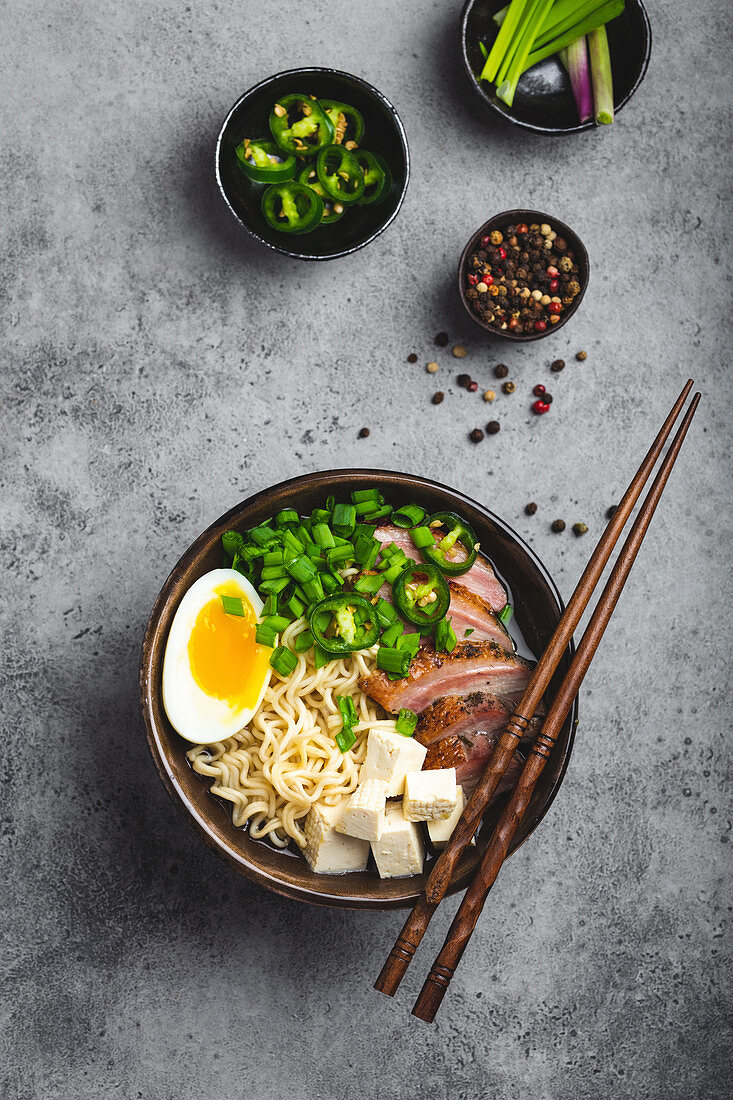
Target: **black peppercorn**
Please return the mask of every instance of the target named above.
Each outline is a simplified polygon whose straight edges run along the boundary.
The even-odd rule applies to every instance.
[[[561,359],[556,359],[551,365],[551,370],[556,373],[562,371],[565,366],[565,362]]]
[[[611,519],[617,510],[618,506],[614,504],[607,509],[606,516],[609,519]]]
[[[443,402],[444,398],[444,391],[437,391],[433,396],[431,400],[434,405],[437,405]]]
[[[502,389],[505,394],[510,394],[514,392],[516,388],[515,383],[511,381],[507,381],[502,384]]]
[[[573,524],[572,530],[575,536],[580,537],[587,533],[588,529],[587,525],[581,522]]]
[[[565,522],[561,519],[556,519],[551,525],[552,532],[556,533],[560,533],[564,531],[566,526]]]
[[[369,437],[370,433],[370,429],[368,427],[364,427],[360,429],[358,434],[359,438],[365,438]]]
[[[484,432],[478,428],[474,428],[470,433],[469,437],[472,442],[476,443],[481,442],[484,438]]]
[[[497,420],[493,420],[488,422],[486,426],[486,431],[490,434],[497,434],[500,430],[500,424]]]
[[[528,515],[534,515],[537,511],[537,504],[534,502],[529,502],[525,507],[525,513]]]
[[[508,374],[508,367],[504,364],[498,364],[495,369],[494,373],[497,378],[505,378]]]
[[[546,404],[551,404],[553,401],[553,397],[550,393],[546,392],[542,396],[542,401]]]
[[[418,355],[414,353],[410,353],[407,358],[408,362],[411,363],[416,363],[418,360]]]
[[[461,387],[466,388],[470,385],[471,381],[470,375],[463,373],[457,376],[457,384]]]
[[[435,345],[442,347],[446,347],[449,341],[449,337],[447,333],[443,332],[439,332],[435,338]]]

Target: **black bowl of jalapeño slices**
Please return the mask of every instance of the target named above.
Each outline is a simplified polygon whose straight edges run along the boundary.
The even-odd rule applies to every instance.
[[[409,179],[409,153],[404,128],[395,108],[377,89],[354,75],[326,68],[301,68],[271,76],[245,93],[230,110],[219,135],[216,152],[217,183],[230,211],[245,230],[272,249],[300,259],[322,260],[348,255],[374,240],[395,218],[402,204]]]

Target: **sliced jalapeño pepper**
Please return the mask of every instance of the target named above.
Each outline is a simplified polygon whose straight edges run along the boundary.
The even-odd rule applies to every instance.
[[[327,653],[332,656],[343,656],[356,651],[370,648],[376,643],[380,635],[380,628],[373,606],[363,597],[351,592],[329,596],[314,605],[309,614],[310,628],[316,643]]]
[[[338,222],[345,212],[344,205],[328,196],[318,178],[314,165],[309,161],[302,170],[299,176],[299,182],[315,191],[323,201],[324,210],[320,225],[324,226]]]
[[[344,144],[349,141],[359,146],[364,133],[365,126],[363,117],[360,112],[350,105],[337,101],[320,99],[318,103],[327,115],[334,128],[334,136],[333,141],[337,144]]]
[[[444,537],[432,546],[421,547],[420,552],[424,561],[438,566],[443,573],[449,576],[459,576],[467,572],[476,562],[478,541],[475,533],[468,523],[455,513],[447,511],[436,513],[426,523],[434,531],[438,526],[446,531]],[[462,545],[466,557],[459,558],[455,556],[457,544]]]
[[[437,565],[427,563],[422,565],[411,562],[399,575],[393,583],[393,592],[394,604],[402,616],[410,622],[420,627],[433,625],[443,619],[450,604],[450,592],[447,582]]]
[[[316,100],[298,93],[293,93],[282,97],[275,104],[271,112],[269,120],[270,130],[278,146],[288,152],[298,156],[311,156],[334,141],[334,128],[328,116]]]
[[[365,185],[363,173],[354,155],[341,145],[332,144],[319,151],[316,164],[318,178],[327,194],[334,200],[348,205],[355,203],[361,198]]]
[[[284,233],[295,234],[305,233],[317,227],[320,223],[324,208],[322,199],[314,190],[296,181],[290,181],[269,186],[263,195],[262,204],[263,215],[268,225]]]
[[[294,178],[297,168],[296,157],[292,154],[287,154],[272,141],[263,139],[245,139],[235,150],[240,165],[245,174],[252,180],[259,183],[274,183],[286,181]]]
[[[354,156],[363,172],[365,183],[364,191],[359,201],[359,205],[370,205],[382,201],[390,190],[392,179],[390,171],[386,163],[381,157],[366,150],[359,149],[354,152]]]

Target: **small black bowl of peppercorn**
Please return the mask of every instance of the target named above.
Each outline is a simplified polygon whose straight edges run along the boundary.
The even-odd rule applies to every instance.
[[[581,240],[567,225],[541,211],[516,209],[498,214],[485,223],[472,235],[461,256],[458,273],[460,295],[466,309],[474,321],[493,335],[513,341],[526,341],[540,339],[561,328],[576,311],[587,288],[590,266],[587,252]]]

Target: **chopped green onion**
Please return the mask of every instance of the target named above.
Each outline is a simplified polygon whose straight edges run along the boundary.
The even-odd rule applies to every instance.
[[[403,528],[411,528],[422,521],[425,517],[427,511],[418,505],[413,503],[406,506],[393,513],[392,522],[397,526]]]
[[[418,721],[418,717],[416,713],[407,708],[401,708],[396,721],[396,731],[401,734],[408,737],[413,735]]]
[[[242,553],[244,546],[244,541],[242,536],[239,532],[231,531],[225,531],[222,536],[222,545],[224,552],[229,558],[233,558],[236,553]]]
[[[242,598],[225,595],[221,595],[220,597],[224,612],[227,614],[239,617],[245,617],[245,612]]]
[[[302,585],[307,601],[311,602],[318,601],[324,597],[324,589],[320,577],[317,573],[312,579]]]
[[[380,644],[388,648],[392,648],[396,647],[404,628],[402,622],[398,621],[386,628],[382,634],[380,640]]]
[[[370,517],[381,507],[380,502],[376,500],[370,500],[361,502],[355,504],[355,508],[357,517]]]
[[[508,623],[511,618],[513,613],[513,609],[511,605],[507,603],[502,610],[498,614],[499,621],[504,625]]]
[[[278,533],[273,529],[266,525],[261,525],[250,530],[249,536],[258,546],[263,547],[268,546],[279,541]]]
[[[290,624],[291,620],[284,616],[274,614],[272,615],[268,615],[261,620],[262,624],[274,630],[279,633],[286,629]]]
[[[277,595],[285,590],[288,586],[290,582],[288,576],[276,578],[262,581],[259,587],[260,592],[264,592],[268,595],[272,594]]]
[[[296,533],[299,540],[306,546],[314,541],[309,530],[305,525],[306,521],[301,521],[300,525],[296,529]]]
[[[274,649],[269,662],[272,667],[281,675],[285,677],[291,674],[298,664],[298,658],[286,646],[279,646]]]
[[[382,627],[386,628],[392,625],[398,619],[398,614],[395,608],[381,597],[374,606],[375,613],[379,622]]]
[[[300,522],[300,518],[297,512],[293,509],[284,509],[279,512],[275,518],[275,523],[278,528],[287,527],[293,525],[297,526]]]
[[[357,537],[354,546],[354,555],[355,561],[365,569],[372,569],[380,552],[382,544],[371,534],[365,536],[360,532]]]
[[[343,537],[350,535],[353,531],[356,523],[356,511],[353,504],[337,504],[333,510],[332,525],[334,532]]]
[[[321,646],[314,642],[314,661],[315,669],[318,670],[331,662],[334,658],[325,651]]]
[[[277,550],[265,553],[262,560],[264,566],[266,567],[276,565],[281,565],[283,562],[283,550]]]
[[[377,569],[381,572],[385,572],[399,566],[400,572],[410,560],[400,548],[399,550],[377,564]]]
[[[257,644],[267,646],[271,648],[275,647],[278,632],[275,630],[261,623],[257,625],[255,632],[255,640]]]
[[[297,653],[305,652],[314,646],[314,639],[311,631],[308,629],[298,634],[294,641],[294,648]]]
[[[304,613],[305,613],[307,604],[298,597],[297,595],[293,594],[288,601],[287,606],[296,619],[303,617]]]
[[[239,553],[235,553],[234,557],[231,564],[231,568],[239,572],[243,575],[249,577],[250,575],[250,570],[246,561],[242,559]]]
[[[294,557],[301,555],[305,552],[305,544],[298,539],[291,529],[287,529],[283,541],[283,549],[284,553]]]
[[[329,568],[333,568],[334,566],[354,558],[354,549],[353,544],[349,543],[345,545],[336,546],[332,549],[328,550],[326,554],[326,558]]]
[[[375,520],[379,519],[384,518],[392,514],[393,510],[392,505],[385,505],[376,511],[377,512],[370,513],[370,519]]]
[[[445,618],[436,624],[434,635],[436,651],[444,651],[450,653],[455,649],[457,642],[456,636],[451,625],[452,619]]]
[[[399,639],[397,643],[397,648],[403,649],[409,652],[411,657],[414,657],[418,652],[420,644],[420,635],[415,632],[407,634],[403,634]]]
[[[285,567],[290,575],[298,582],[305,585],[305,583],[313,579],[317,572],[316,568],[307,556],[302,555],[292,560],[287,562]]]
[[[383,558],[386,559],[399,552],[401,548],[397,546],[394,542],[388,542],[390,543],[382,544],[381,554]]]
[[[413,528],[409,533],[416,548],[420,549],[424,547],[434,545],[435,541],[433,531],[428,527],[423,526]]]
[[[464,636],[467,637],[474,633],[474,628],[466,628],[464,631]]]
[[[327,497],[325,504],[325,508],[332,514],[335,507],[335,498],[332,494],[331,496]]]
[[[355,504],[371,501],[377,501],[381,503],[383,499],[380,492],[375,487],[374,489],[362,490],[356,490],[351,492],[352,502]]]
[[[380,647],[377,651],[377,667],[389,673],[395,674],[402,678],[408,676],[411,657],[409,652],[402,649],[386,647]]]
[[[262,614],[265,616],[276,614],[277,610],[277,596],[274,594],[269,594],[266,598],[263,604]]]
[[[356,740],[356,736],[350,727],[347,727],[335,735],[334,739],[342,754],[347,752],[352,747]]]
[[[281,564],[279,565],[263,566],[261,574],[263,580],[270,580],[272,579],[286,576],[286,571],[284,566]]]
[[[373,596],[378,592],[383,583],[383,579],[379,574],[369,573],[365,573],[356,578],[353,585],[354,591],[358,592],[364,595]]]
[[[340,696],[336,701],[342,716],[344,726],[352,727],[358,723],[358,716],[353,699],[349,696]]]
[[[334,573],[322,573],[320,576],[322,586],[325,594],[330,595],[339,590],[339,578]]]
[[[324,509],[315,508],[311,513],[310,519],[311,525],[311,533],[313,533],[313,528],[317,525],[323,523],[330,523],[331,519],[331,512]]]
[[[397,578],[405,569],[405,562],[397,562],[384,572],[383,577],[386,582],[393,585]]]
[[[335,546],[334,536],[330,528],[327,523],[318,523],[313,526],[311,532],[316,546],[323,548],[330,548]]]

